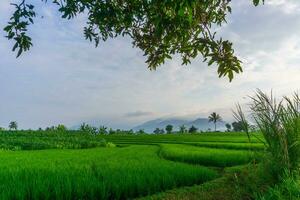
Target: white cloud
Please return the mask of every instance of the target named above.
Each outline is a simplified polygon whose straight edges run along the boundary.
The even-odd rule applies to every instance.
[[[290,14],[292,13],[299,12],[300,10],[300,4],[298,0],[268,0],[267,2],[266,0],[266,5],[274,6],[279,8],[286,13]]]

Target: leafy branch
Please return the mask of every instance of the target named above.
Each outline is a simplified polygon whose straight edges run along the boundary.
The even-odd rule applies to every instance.
[[[216,32],[212,32],[212,26],[220,26],[225,23],[227,14],[231,12],[230,0],[207,0],[203,1],[195,0],[166,0],[168,1],[154,0],[150,1],[146,0],[52,0],[53,4],[57,5],[62,18],[71,19],[82,13],[86,13],[88,18],[84,30],[84,35],[87,40],[94,42],[97,47],[101,41],[103,41],[120,36],[129,36],[132,40],[132,44],[143,51],[149,69],[154,70],[168,59],[172,59],[175,54],[180,54],[182,61],[182,65],[187,65],[196,57],[200,54],[209,65],[218,65],[217,74],[221,77],[227,76],[231,82],[235,74],[242,72],[241,62],[235,54],[232,42],[220,38],[216,38]],[[28,51],[32,45],[31,39],[27,34],[28,26],[34,23],[33,19],[36,15],[33,4],[27,4],[26,0],[22,0],[19,4],[11,4],[15,7],[15,11],[4,29],[7,34],[7,39],[16,41],[12,50],[17,52],[17,58],[25,51]],[[253,0],[254,6],[264,1],[262,0]],[[48,0],[40,0],[46,2]]]

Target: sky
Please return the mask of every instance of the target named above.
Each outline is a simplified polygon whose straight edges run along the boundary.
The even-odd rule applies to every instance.
[[[30,30],[34,45],[32,49],[16,60],[15,53],[11,52],[12,42],[4,38],[5,34],[2,30],[8,21],[13,9],[10,3],[17,1],[5,0],[0,3],[0,127],[7,127],[10,121],[17,121],[21,129],[44,127],[63,123],[69,127],[85,122],[91,122],[115,128],[128,129],[150,119],[172,117],[206,117],[212,112],[216,111],[227,121],[233,120],[231,110],[237,102],[248,103],[248,95],[252,95],[257,88],[267,92],[273,91],[276,96],[287,95],[300,90],[300,0],[266,0],[265,4],[255,8],[249,0],[242,0],[232,1],[232,14],[228,16],[228,23],[219,28],[219,35],[233,42],[236,53],[243,62],[244,73],[237,75],[231,84],[227,78],[218,78],[215,66],[208,67],[206,63],[202,62],[203,58],[199,55],[189,66],[181,66],[181,61],[177,57],[161,66],[155,71],[148,70],[143,53],[139,49],[133,48],[129,38],[117,38],[100,44],[98,48],[84,39],[83,32],[85,17],[81,16],[70,21],[61,19],[56,7],[49,3],[45,4],[35,0],[30,1],[37,4],[38,18]]]

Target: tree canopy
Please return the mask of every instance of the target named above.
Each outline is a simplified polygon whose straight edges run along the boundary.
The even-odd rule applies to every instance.
[[[9,129],[12,130],[17,130],[18,126],[17,122],[15,121],[13,121],[9,123]]]
[[[87,14],[87,21],[84,30],[84,35],[87,40],[94,42],[96,46],[102,41],[119,36],[129,36],[132,40],[132,44],[143,51],[149,69],[154,70],[168,59],[172,59],[173,55],[180,54],[183,65],[189,64],[196,57],[201,54],[209,66],[215,64],[218,68],[217,70],[219,77],[227,76],[231,82],[235,73],[242,72],[241,62],[234,53],[233,44],[229,41],[217,36],[214,28],[226,23],[226,15],[231,12],[230,0],[136,0],[51,0],[52,4],[56,4],[62,18],[71,19],[82,13]],[[7,33],[6,37],[10,40],[14,40],[15,43],[12,50],[17,52],[17,58],[25,51],[28,51],[32,45],[32,38],[27,34],[28,26],[34,23],[34,19],[37,15],[35,7],[32,3],[27,3],[26,0],[20,0],[19,4],[11,4],[16,8],[8,23],[4,29]],[[255,6],[265,0],[252,0]],[[40,0],[49,3],[50,0]]]

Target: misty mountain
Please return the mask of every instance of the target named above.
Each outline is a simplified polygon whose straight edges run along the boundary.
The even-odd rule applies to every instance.
[[[134,132],[142,129],[146,132],[149,133],[153,133],[153,132],[156,128],[165,129],[165,127],[169,124],[173,126],[173,130],[177,131],[181,125],[185,125],[188,128],[192,126],[192,125],[199,129],[200,130],[205,131],[209,129],[214,130],[214,125],[211,121],[210,123],[207,118],[198,118],[193,120],[174,118],[167,118],[163,119],[156,119],[148,121],[144,123],[133,128]],[[222,121],[217,123],[217,130],[222,130],[220,131],[226,130],[225,126],[226,122]]]

